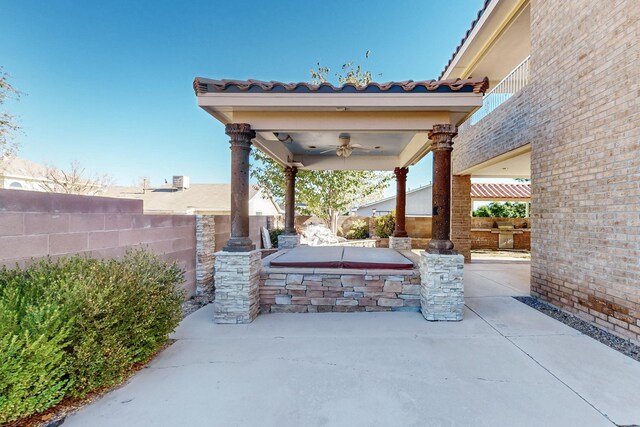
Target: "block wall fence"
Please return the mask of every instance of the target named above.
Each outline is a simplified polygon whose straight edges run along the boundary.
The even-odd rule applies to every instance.
[[[67,255],[82,254],[109,258],[122,256],[128,249],[145,248],[168,260],[177,262],[185,271],[185,281],[183,287],[188,297],[209,290],[213,285],[213,271],[214,253],[222,248],[229,236],[229,215],[214,215],[208,216],[144,214],[142,200],[137,200],[0,189],[0,265],[24,267],[35,260],[50,256],[54,258]],[[270,217],[255,216],[250,218],[251,237],[257,245],[261,247],[260,227],[267,227]]]

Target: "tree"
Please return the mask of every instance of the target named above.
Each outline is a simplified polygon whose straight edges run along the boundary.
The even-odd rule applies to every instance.
[[[20,98],[21,93],[9,83],[9,75],[0,68],[0,107],[3,110],[0,110],[0,164],[5,159],[15,154],[17,148],[17,144],[13,140],[14,135],[21,129],[17,122],[16,117],[5,111],[3,106],[7,100],[12,99],[16,100]]]
[[[510,202],[491,202],[490,204],[480,207],[473,212],[473,217],[511,218],[524,218],[526,215],[526,208],[524,203]]]
[[[108,174],[85,176],[85,168],[80,165],[77,161],[71,163],[70,167],[67,171],[48,166],[45,175],[46,181],[40,184],[43,189],[49,192],[73,194],[94,195],[101,193],[105,188],[111,184],[112,179]]]
[[[383,191],[387,186],[392,177],[390,173],[374,171],[359,171],[341,170],[319,171],[299,170],[296,177],[296,201],[298,205],[297,211],[303,214],[316,216],[323,220],[335,233],[337,229],[337,219],[340,214],[346,214],[355,205],[359,205],[381,197]],[[282,167],[260,151],[254,150],[253,155],[254,164],[251,170],[251,174],[263,190],[266,197],[271,197],[277,204],[283,204],[285,192],[285,181]]]
[[[303,214],[314,215],[322,219],[331,229],[335,233],[337,229],[337,219],[338,215],[347,213],[353,205],[359,205],[381,197],[383,190],[388,186],[392,176],[389,172],[340,170],[315,171],[299,170],[296,179],[296,200],[299,205],[298,211]],[[276,203],[283,203],[285,190],[285,182],[282,167],[272,159],[257,150],[253,150],[253,159],[251,175],[262,189],[267,197],[271,197]],[[368,84],[372,77],[371,71],[364,71],[360,65],[354,67],[353,62],[343,64],[341,73],[334,73],[339,84],[351,83],[361,86]],[[317,68],[310,71],[312,82],[316,85],[327,81],[332,69],[322,66],[318,62]],[[369,50],[365,55],[365,61],[369,56]]]

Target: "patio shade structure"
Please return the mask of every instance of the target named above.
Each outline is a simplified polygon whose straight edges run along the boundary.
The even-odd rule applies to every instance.
[[[321,84],[269,82],[253,80],[215,80],[196,77],[194,84],[198,105],[226,126],[231,145],[232,169],[231,237],[224,250],[230,252],[252,251],[255,247],[249,238],[248,193],[250,149],[254,146],[279,163],[286,172],[286,233],[296,233],[293,227],[295,176],[297,170],[387,170],[396,172],[398,192],[404,193],[407,169],[434,150],[433,204],[433,238],[429,246],[430,253],[451,254],[454,247],[450,240],[450,170],[452,143],[459,123],[482,105],[482,97],[488,86],[488,78],[371,83],[365,86],[349,84],[339,87],[326,83]],[[398,194],[398,226],[394,235],[401,238],[406,236],[404,225],[404,194]]]

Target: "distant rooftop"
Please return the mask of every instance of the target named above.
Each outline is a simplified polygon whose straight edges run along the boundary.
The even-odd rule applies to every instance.
[[[182,190],[172,188],[171,183],[159,187],[148,188],[143,192],[142,187],[122,187],[118,186],[110,187],[101,195],[108,197],[139,199],[143,200],[145,212],[184,213],[192,209],[203,211],[213,211],[226,212],[230,211],[231,188],[230,184],[190,184],[190,188]],[[250,186],[250,198],[256,196],[260,191],[254,186]]]

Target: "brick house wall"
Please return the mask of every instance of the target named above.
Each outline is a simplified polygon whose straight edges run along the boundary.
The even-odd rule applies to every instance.
[[[10,267],[27,265],[33,259],[78,254],[88,254],[99,257],[117,257],[123,255],[128,248],[144,247],[166,259],[176,261],[185,271],[185,281],[183,286],[188,296],[195,294],[195,252],[196,246],[195,215],[151,215],[143,214],[142,200],[133,200],[0,189],[0,264]]]
[[[532,150],[532,293],[562,308],[640,342],[640,104],[638,100],[640,93],[640,8],[637,0],[603,2],[596,0],[569,2],[558,0],[533,0],[531,10],[532,71],[530,85],[532,116],[536,118]]]
[[[471,211],[472,207],[471,194],[471,177],[468,175],[452,175],[452,182],[451,205],[451,239],[454,244],[455,249],[464,256],[466,262],[471,262],[471,250],[472,246],[471,237]]]
[[[640,10],[637,0],[618,0],[604,3],[598,0],[571,2],[559,0],[531,0],[531,49],[530,84],[456,139],[453,152],[453,172],[458,173],[527,144],[531,143],[531,269],[531,294],[630,339],[640,341],[640,113],[638,97],[640,93]]]
[[[452,153],[452,171],[454,175],[458,175],[470,168],[531,143],[532,139],[531,124],[532,119],[530,110],[531,84],[514,95],[486,116],[476,125],[471,127],[463,133],[455,138]]]

